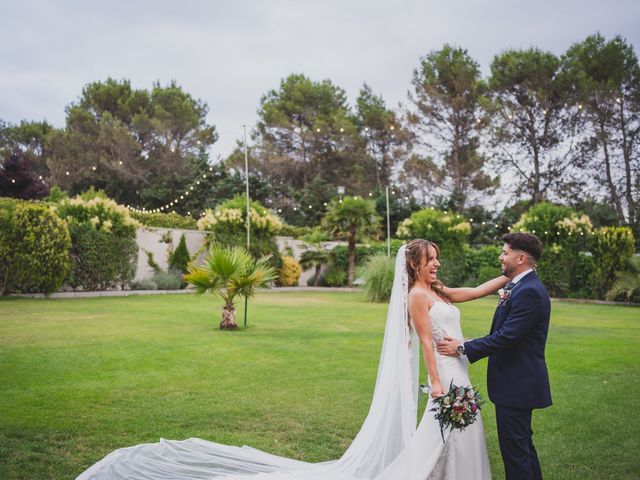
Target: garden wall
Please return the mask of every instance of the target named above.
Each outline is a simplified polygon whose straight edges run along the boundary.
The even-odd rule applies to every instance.
[[[191,256],[204,246],[206,232],[194,230],[147,227],[137,228],[136,241],[138,245],[138,261],[134,281],[139,281],[153,276],[154,272],[148,261],[148,252],[152,254],[154,260],[162,270],[168,270],[169,253],[173,251],[179,243],[181,235],[185,234],[185,241]],[[305,250],[303,241],[290,237],[276,236],[276,242],[282,255],[290,251],[298,262],[302,254]],[[303,271],[298,284],[306,287],[307,280],[313,276],[314,270]],[[326,242],[325,247],[329,250],[346,242]],[[197,256],[197,262],[203,261],[204,251]]]

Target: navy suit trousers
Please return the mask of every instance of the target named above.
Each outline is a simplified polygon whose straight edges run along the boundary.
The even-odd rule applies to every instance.
[[[499,444],[504,463],[506,480],[542,480],[542,475],[537,453],[532,441],[533,432],[531,428],[532,410],[495,405]]]

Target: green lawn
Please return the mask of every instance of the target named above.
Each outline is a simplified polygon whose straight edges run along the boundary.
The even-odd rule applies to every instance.
[[[177,439],[197,437],[233,445],[248,444],[267,451],[312,462],[339,457],[358,430],[367,412],[374,385],[387,305],[366,303],[360,293],[281,292],[260,294],[250,302],[249,329],[232,332],[217,331],[220,304],[210,296],[197,298],[189,295],[54,300],[36,299],[5,299],[0,302],[0,479],[71,479],[115,448],[166,438]],[[640,308],[554,302],[547,354],[555,406],[534,413],[534,436],[546,479],[631,479],[640,477],[640,401]],[[467,337],[480,336],[488,330],[495,302],[494,298],[462,305],[463,328]],[[492,407],[488,405],[483,411],[494,479],[503,478]],[[472,366],[471,377],[484,392],[486,360]]]

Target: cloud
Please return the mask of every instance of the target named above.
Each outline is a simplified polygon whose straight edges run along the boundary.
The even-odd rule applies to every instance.
[[[105,2],[23,0],[0,6],[5,40],[0,46],[0,118],[13,122],[45,118],[59,127],[64,125],[64,107],[79,97],[85,84],[110,77],[130,79],[137,88],[151,88],[154,80],[166,84],[174,80],[195,97],[204,100],[210,107],[209,119],[221,132],[235,130],[243,124],[253,125],[261,96],[291,73],[303,73],[315,80],[328,78],[346,90],[352,102],[365,81],[391,105],[406,101],[412,72],[421,57],[447,43],[466,47],[487,74],[492,57],[504,49],[536,46],[560,54],[572,43],[598,31],[609,37],[619,32],[637,46],[640,35],[634,21],[640,17],[640,3],[620,0],[611,2],[566,0],[527,2],[496,0],[454,2],[361,0],[312,2],[287,0],[143,1],[116,0]],[[216,149],[229,149],[235,138],[230,137]]]

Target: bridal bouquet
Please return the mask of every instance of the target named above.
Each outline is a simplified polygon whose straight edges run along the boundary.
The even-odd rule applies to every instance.
[[[429,410],[435,412],[435,419],[438,420],[443,440],[444,442],[444,432],[447,428],[451,430],[455,429],[462,430],[469,425],[475,422],[477,418],[483,402],[480,394],[476,393],[472,386],[462,387],[454,385],[452,381],[448,392],[441,396],[433,399],[434,407]]]

